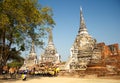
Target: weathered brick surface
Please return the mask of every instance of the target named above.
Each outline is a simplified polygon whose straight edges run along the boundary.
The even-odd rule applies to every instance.
[[[108,56],[120,55],[119,45],[117,43],[115,44],[107,45],[106,46],[104,42],[100,43],[99,43],[96,45],[100,48],[101,48],[102,57],[105,58],[110,57]]]

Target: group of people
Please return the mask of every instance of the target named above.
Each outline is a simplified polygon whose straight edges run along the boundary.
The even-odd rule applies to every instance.
[[[38,71],[37,66],[35,69],[35,67],[31,70],[30,71],[27,67],[25,70],[20,71],[19,68],[15,67],[11,67],[9,68],[8,66],[4,66],[3,68],[3,72],[2,73],[4,76],[4,78],[8,78],[8,73],[10,77],[10,78],[15,79],[16,79],[18,75],[20,78],[20,75],[22,80],[26,80],[27,76],[28,75],[41,76],[39,75],[46,76],[56,76],[60,70],[58,69],[60,68],[54,68],[56,67],[52,68],[43,68],[41,71],[40,67]]]
[[[16,74],[18,73],[18,68],[16,67],[10,67],[10,68],[7,66],[3,66],[2,73],[4,76],[4,78],[7,78],[7,74],[11,75],[10,76],[10,78],[16,78]]]
[[[15,67],[10,67],[10,68],[7,66],[3,66],[2,73],[2,74],[4,77],[2,78],[6,79],[4,78],[9,78],[8,76],[11,76],[9,77],[13,79],[14,79],[18,78],[16,77],[17,75],[21,75],[22,80],[26,80],[26,74],[28,73],[24,72],[20,73],[19,70],[19,68]]]

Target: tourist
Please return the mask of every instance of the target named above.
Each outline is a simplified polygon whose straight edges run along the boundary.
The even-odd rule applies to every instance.
[[[21,74],[23,75],[21,77],[23,81],[25,81],[27,77],[26,78],[26,73],[25,72]]]

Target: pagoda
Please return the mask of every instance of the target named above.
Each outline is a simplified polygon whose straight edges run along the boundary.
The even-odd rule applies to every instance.
[[[21,66],[21,70],[23,70],[27,68],[27,67],[31,67],[36,64],[38,63],[37,56],[36,51],[35,53],[34,41],[32,41],[31,49],[29,55],[24,61],[24,63],[22,67]]]
[[[40,63],[42,63],[51,62],[55,64],[60,63],[60,56],[57,51],[54,45],[53,41],[52,28],[48,28],[47,30],[49,34],[48,40],[48,44],[46,48],[45,49],[44,53],[42,55],[41,53],[40,59]]]
[[[80,8],[80,25],[78,33],[78,35],[77,35],[75,40],[70,50],[70,56],[68,60],[65,65],[65,69],[81,70],[86,70],[87,68],[88,63],[89,65],[91,58],[92,60],[93,54],[93,49],[95,48],[96,44],[96,39],[92,38],[90,34],[89,34],[87,29],[86,26],[83,15],[82,10],[82,8]]]

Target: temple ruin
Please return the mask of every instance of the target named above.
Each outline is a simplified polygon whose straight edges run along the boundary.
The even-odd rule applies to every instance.
[[[118,74],[119,71],[120,73],[120,54],[119,45],[117,44],[105,45],[105,43],[104,42],[100,43],[97,43],[96,39],[95,39],[89,35],[89,34],[86,27],[82,12],[82,7],[80,10],[80,25],[79,29],[78,34],[76,37],[74,42],[70,50],[70,55],[68,60],[65,65],[65,70],[69,70],[84,71],[84,73],[89,74],[94,74],[101,75],[106,74],[106,75],[111,73],[114,74]]]
[[[51,28],[47,29],[47,30],[49,34],[48,40],[48,44],[46,48],[45,49],[44,53],[42,55],[41,53],[40,59],[40,63],[51,62],[55,64],[60,63],[60,56],[57,51],[54,45],[53,41],[52,28]]]
[[[89,63],[91,59],[92,57],[93,59],[92,54],[93,54],[93,50],[95,47],[96,43],[96,39],[92,38],[89,34],[86,27],[82,12],[82,7],[80,10],[80,26],[77,37],[76,38],[73,45],[72,46],[70,50],[70,56],[68,62],[66,64],[66,69],[73,69],[77,70],[78,69],[84,70],[88,67],[87,66]]]
[[[24,61],[24,63],[22,67],[21,66],[21,70],[23,70],[27,68],[28,67],[32,67],[34,65],[38,64],[37,54],[36,54],[34,45],[34,41],[32,41],[31,49],[29,55]]]

